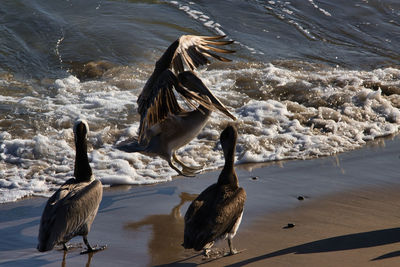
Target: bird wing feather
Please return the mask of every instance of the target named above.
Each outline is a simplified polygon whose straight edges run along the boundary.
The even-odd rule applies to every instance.
[[[184,219],[185,223],[184,232],[184,242],[182,245],[186,248],[195,248],[198,241],[199,232],[201,232],[205,226],[201,223],[205,220],[203,220],[207,215],[207,208],[208,204],[206,200],[211,196],[215,195],[217,191],[217,184],[212,184],[201,193],[189,206],[185,215]]]
[[[193,248],[200,251],[205,245],[221,237],[230,232],[243,212],[246,195],[244,189],[240,188],[229,197],[225,199],[218,199],[216,183],[202,192],[189,208],[185,217],[185,227],[184,246],[187,248]],[[210,194],[215,194],[215,198],[218,203],[217,205],[218,209],[213,210],[208,209],[210,203],[206,203],[206,194],[208,199],[212,199]],[[203,221],[205,217],[208,221]]]
[[[143,93],[139,96],[138,101],[139,106],[138,110],[141,116],[139,130],[139,143],[141,143],[145,140],[146,136],[146,130],[159,122],[163,120],[170,114],[176,114],[182,111],[182,110],[178,103],[173,91],[173,87],[177,84],[177,79],[173,72],[168,69],[166,69],[155,81],[147,86],[151,86],[150,94],[145,98]]]
[[[172,67],[176,73],[180,73],[184,71],[184,64],[190,68],[191,71],[202,65],[208,64],[209,62],[208,58],[213,58],[222,61],[227,62],[232,61],[213,52],[228,54],[226,53],[233,53],[236,51],[225,49],[219,48],[213,46],[219,46],[231,44],[234,42],[232,41],[221,41],[219,40],[225,38],[225,36],[204,36],[186,35],[182,35],[178,40],[179,44],[173,56],[172,61]]]
[[[190,102],[193,100],[204,105],[209,108],[220,110],[231,118],[236,119],[233,115],[229,113],[219,100],[203,85],[201,86],[208,92],[201,92],[208,96],[213,105],[210,105],[208,100],[198,92],[190,84],[186,91],[180,90],[177,80],[177,75],[185,71],[185,66],[191,70],[193,70],[202,65],[209,64],[208,58],[214,58],[221,61],[231,61],[214,53],[232,53],[236,51],[214,47],[233,43],[233,41],[227,41],[219,40],[226,36],[206,36],[184,35],[171,44],[157,62],[154,71],[144,87],[138,98],[138,111],[141,116],[139,130],[139,144],[145,141],[146,130],[155,124],[163,120],[170,114],[176,114],[182,111],[177,101],[173,91],[173,87],[183,95],[185,101],[192,107],[195,106]],[[195,85],[200,83],[193,81]],[[175,70],[172,73],[171,69]],[[194,93],[187,92],[194,91]]]
[[[192,100],[204,106],[210,110],[218,110],[234,120],[237,118],[227,110],[227,109],[220,101],[204,84],[194,73],[189,71],[185,71],[178,75],[179,85],[176,89],[188,102]]]
[[[212,232],[212,238],[217,238],[222,235],[230,232],[238,219],[241,215],[243,211],[246,198],[246,193],[243,188],[239,188],[226,202],[221,203],[221,208],[217,214],[216,219],[215,217],[216,226]]]
[[[102,185],[100,181],[96,180],[89,183],[72,183],[70,179],[56,191],[48,201],[42,216],[39,233],[39,245],[45,245],[48,249],[52,249],[57,244],[66,242],[73,237],[81,233],[83,227],[87,224],[88,229],[84,229],[89,231],[90,226],[96,214],[102,198]]]

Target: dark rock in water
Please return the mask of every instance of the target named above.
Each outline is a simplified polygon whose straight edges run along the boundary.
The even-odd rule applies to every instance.
[[[293,223],[288,223],[287,225],[283,227],[283,229],[287,229],[295,227],[295,224]]]
[[[297,200],[298,199],[300,201],[304,200],[305,198],[302,196],[298,196]]]
[[[260,178],[256,176],[254,176],[250,178],[253,180],[258,180]]]
[[[102,77],[105,72],[110,69],[116,67],[116,65],[110,62],[106,61],[91,61],[86,63],[78,62],[69,62],[70,68],[71,73],[81,80],[94,79]]]

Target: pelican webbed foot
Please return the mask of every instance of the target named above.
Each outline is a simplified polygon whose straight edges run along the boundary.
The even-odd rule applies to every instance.
[[[95,253],[99,251],[105,250],[107,247],[107,245],[97,246],[96,244],[96,246],[89,248],[91,249],[87,248],[86,250],[80,252],[81,255],[91,253]]]
[[[106,249],[107,246],[106,245],[102,246],[98,246],[92,247],[89,243],[87,239],[87,236],[83,236],[83,240],[85,244],[87,247],[88,248],[80,253],[81,254],[93,253]]]
[[[235,255],[240,253],[246,250],[247,249],[240,250],[232,249],[232,251],[225,252],[223,255],[223,257],[225,257]]]
[[[230,249],[230,250],[227,254],[228,256],[238,254],[239,252],[235,249]]]
[[[228,238],[229,252],[225,253],[224,256],[229,256],[241,253],[241,252],[245,250],[243,250],[237,251],[239,250],[234,249],[232,243],[232,239],[230,238]]]
[[[205,249],[203,251],[203,256],[206,258],[210,258],[211,249],[209,248]]]
[[[184,169],[189,172],[192,172],[198,174],[196,173],[202,172],[200,171],[204,168],[201,166],[189,166],[185,165],[182,163],[180,163],[183,168]]]
[[[173,169],[180,175],[188,177],[195,177],[195,176],[194,172],[189,171],[183,167],[182,170],[182,171],[177,167],[176,167],[170,158],[168,161],[169,166]]]
[[[188,171],[184,170],[181,172],[183,174],[180,174],[186,177],[195,177],[196,176],[195,173],[191,172],[186,172]]]
[[[203,166],[189,166],[183,163],[177,156],[175,152],[172,153],[173,160],[182,166],[182,171],[186,173],[190,173],[195,174],[199,173],[203,168]]]

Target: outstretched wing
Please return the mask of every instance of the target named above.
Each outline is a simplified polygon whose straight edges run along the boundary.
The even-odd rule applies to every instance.
[[[221,103],[217,97],[212,94],[212,93],[197,76],[193,73],[189,71],[185,71],[178,75],[179,85],[181,86],[177,86],[176,89],[184,98],[187,102],[194,101],[204,106],[210,110],[218,110],[234,120],[236,120],[236,117],[228,111],[226,107]]]
[[[178,39],[179,45],[176,50],[173,56],[172,61],[172,66],[175,72],[179,73],[184,71],[184,64],[186,64],[192,71],[198,67],[209,63],[208,57],[216,59],[220,61],[228,62],[232,60],[226,58],[214,53],[214,52],[221,53],[233,53],[236,51],[225,49],[219,48],[213,46],[218,46],[232,44],[234,41],[221,41],[219,40],[225,38],[225,36],[203,36],[187,35],[183,35]]]
[[[204,36],[184,35],[171,44],[157,62],[154,71],[144,87],[138,98],[138,111],[141,116],[139,130],[139,144],[144,142],[146,129],[163,120],[170,114],[176,114],[182,111],[172,90],[174,86],[182,95],[182,90],[179,91],[177,77],[171,70],[172,68],[177,75],[185,70],[185,64],[191,71],[199,66],[209,63],[208,57],[214,58],[221,61],[231,61],[214,53],[232,53],[235,51],[213,47],[217,46],[230,44],[234,41],[220,41],[226,36],[218,36],[212,37]],[[234,118],[229,112],[225,111],[222,104],[214,97],[208,89],[207,95],[210,99],[214,107],[220,110],[229,116]],[[188,100],[194,100],[205,105],[210,102],[204,96],[199,98],[187,92],[184,96]],[[190,85],[186,84],[189,88],[189,92],[192,89]]]
[[[177,101],[172,88],[177,84],[177,77],[168,69],[166,69],[151,83],[146,84],[145,88],[149,86],[148,90],[149,94],[146,95],[142,92],[138,99],[138,111],[141,117],[140,119],[139,134],[139,143],[142,143],[145,138],[146,130],[155,124],[163,120],[170,114],[176,114],[182,111],[182,110]]]

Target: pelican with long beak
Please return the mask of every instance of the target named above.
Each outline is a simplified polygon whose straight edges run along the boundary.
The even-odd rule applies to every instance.
[[[49,198],[47,202],[41,218],[38,238],[39,242],[37,249],[41,252],[52,250],[55,245],[63,245],[64,250],[68,250],[66,243],[75,236],[82,236],[84,242],[88,249],[82,253],[92,252],[104,249],[104,247],[93,248],[88,242],[87,237],[94,219],[97,213],[102,197],[103,190],[102,183],[94,178],[89,162],[87,152],[87,142],[86,140],[89,129],[87,122],[83,120],[78,120],[74,126],[74,130],[76,153],[74,175],[75,177],[68,180]]]
[[[246,196],[245,190],[239,186],[238,179],[234,167],[234,158],[237,136],[237,132],[234,126],[228,126],[221,134],[220,139],[225,159],[225,165],[218,179],[217,183],[213,184],[204,190],[190,205],[185,215],[184,240],[182,246],[187,249],[204,250],[206,256],[216,240],[221,239],[227,239],[229,247],[229,254],[232,255],[237,253],[232,244],[232,240],[238,229],[242,218]]]
[[[230,44],[234,41],[223,41],[224,36],[207,37],[203,36],[184,35],[172,43],[156,63],[155,68],[138,98],[138,111],[141,117],[138,133],[138,140],[128,144],[119,144],[116,148],[128,152],[139,152],[159,156],[168,161],[170,167],[177,171],[180,175],[191,176],[202,168],[186,166],[176,155],[176,150],[185,145],[198,135],[208,120],[212,111],[218,110],[234,120],[236,119],[192,71],[201,65],[209,63],[208,57],[226,62],[230,60],[214,53],[231,53],[235,51],[213,47]],[[192,110],[185,110],[179,105],[173,89],[179,94]],[[182,171],[177,167],[175,163],[180,164]],[[185,65],[188,70],[185,71]]]

